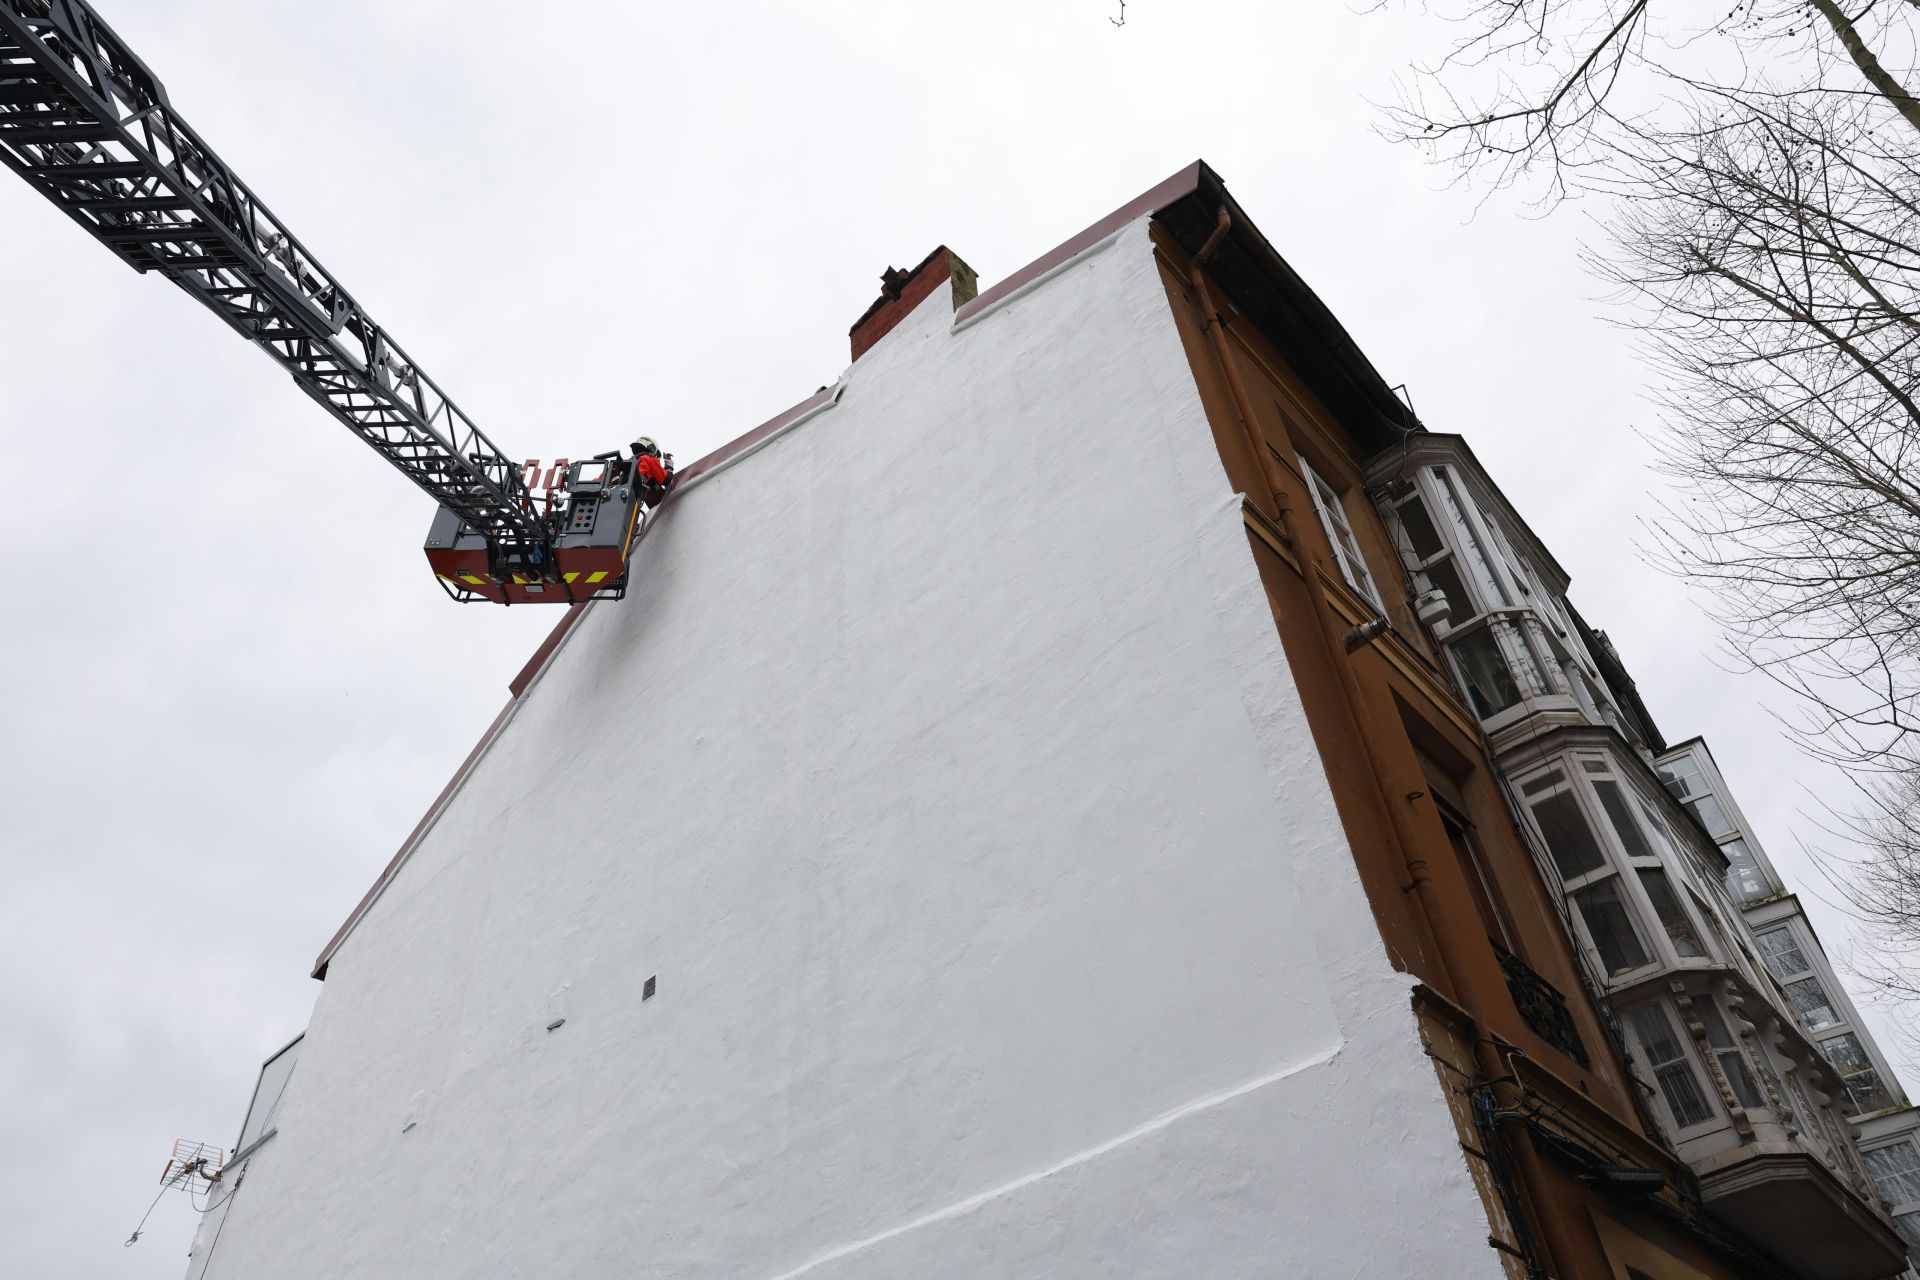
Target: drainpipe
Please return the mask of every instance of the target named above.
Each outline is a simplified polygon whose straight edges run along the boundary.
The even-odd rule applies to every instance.
[[[1236,423],[1242,441],[1273,494],[1277,510],[1269,513],[1280,524],[1288,546],[1298,551],[1298,542],[1292,525],[1285,473],[1253,425],[1246,408],[1250,401],[1225,345],[1224,326],[1226,322],[1213,298],[1204,270],[1231,228],[1231,217],[1224,205],[1219,212],[1216,226],[1193,259],[1192,277],[1203,312],[1203,327],[1214,347],[1227,381]]]
[[[1411,800],[1417,796],[1389,797],[1382,781],[1388,775],[1374,735],[1367,731],[1366,697],[1350,664],[1352,649],[1345,641],[1348,632],[1334,615],[1319,581],[1320,565],[1310,558],[1297,532],[1288,482],[1275,457],[1253,425],[1251,402],[1225,335],[1226,318],[1215,301],[1205,270],[1233,225],[1230,212],[1222,206],[1216,226],[1193,259],[1191,276],[1203,315],[1203,324],[1226,382],[1238,429],[1274,494],[1276,517],[1286,542],[1303,564],[1310,605],[1323,636],[1335,650],[1333,663],[1342,695],[1370,763],[1373,787],[1385,809],[1399,848],[1405,875],[1402,891],[1418,893],[1433,942],[1438,967],[1455,999],[1462,989],[1460,978],[1471,966],[1449,931],[1437,926],[1446,915],[1424,860],[1408,856],[1418,847],[1411,824]],[[1474,1035],[1474,1054],[1485,1080],[1511,1079],[1495,1045],[1483,1035]],[[1509,1148],[1529,1183],[1540,1186],[1544,1172],[1539,1154],[1529,1147]],[[1530,1274],[1543,1275],[1539,1259],[1528,1258]],[[1529,1217],[1539,1217],[1538,1206],[1525,1206]]]

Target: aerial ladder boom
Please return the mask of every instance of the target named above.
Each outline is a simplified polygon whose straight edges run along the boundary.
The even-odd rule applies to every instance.
[[[460,410],[174,110],[160,81],[84,0],[0,0],[0,159],[132,268],[166,276],[279,363],[305,392],[440,504],[426,550],[441,583],[457,600],[571,601],[624,592],[626,562],[643,507],[657,500],[617,451],[571,465],[538,502],[521,470]]]

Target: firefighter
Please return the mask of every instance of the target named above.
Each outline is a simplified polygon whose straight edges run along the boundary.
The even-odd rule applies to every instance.
[[[634,481],[648,506],[655,506],[664,496],[671,484],[673,476],[673,460],[671,454],[663,454],[651,437],[643,437],[632,444]]]

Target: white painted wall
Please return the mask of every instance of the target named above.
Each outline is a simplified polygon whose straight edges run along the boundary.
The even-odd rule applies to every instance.
[[[675,499],[639,551],[629,600],[593,608],[430,835],[334,958],[272,1139],[201,1233],[192,1274],[226,1278],[555,1276],[876,1280],[1029,1276],[1302,1277],[1500,1274],[1439,1088],[1365,903],[1140,224],[1033,291],[955,332],[944,289],[851,370],[840,405]]]

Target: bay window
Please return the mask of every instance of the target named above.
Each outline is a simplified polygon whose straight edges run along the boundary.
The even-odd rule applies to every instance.
[[[1695,895],[1673,883],[1688,868],[1644,798],[1617,771],[1611,757],[1596,752],[1569,755],[1519,781],[1522,802],[1539,831],[1549,859],[1571,901],[1579,928],[1609,978],[1620,978],[1657,963],[1673,965],[1713,959]]]

